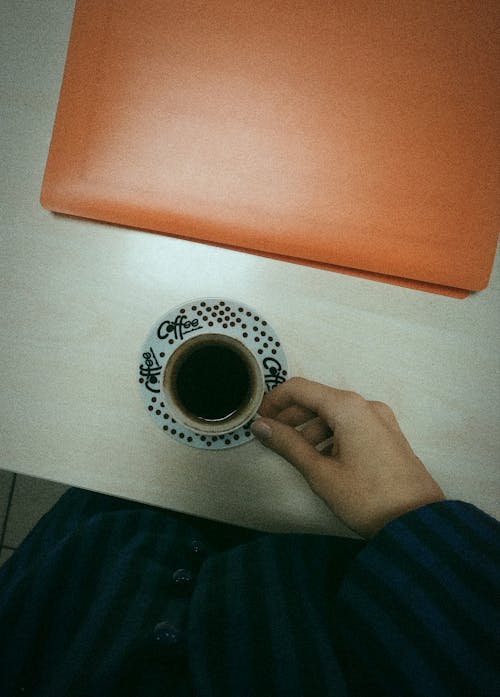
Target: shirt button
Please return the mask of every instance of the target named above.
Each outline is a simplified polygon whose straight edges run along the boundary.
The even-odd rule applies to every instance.
[[[182,635],[181,631],[167,621],[162,621],[155,626],[153,636],[155,644],[159,646],[171,649],[179,649],[182,644]]]
[[[189,550],[191,558],[196,562],[200,564],[206,557],[208,553],[207,547],[205,543],[198,539],[192,539],[189,545]]]
[[[185,593],[191,591],[194,584],[195,576],[190,570],[181,568],[173,572],[172,576],[172,580],[175,588],[180,592]]]

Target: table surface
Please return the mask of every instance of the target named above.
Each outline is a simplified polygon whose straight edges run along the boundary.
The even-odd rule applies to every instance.
[[[52,215],[40,207],[38,198],[56,107],[74,4],[68,0],[45,3],[9,0],[2,5],[1,118],[1,225],[0,285],[2,294],[0,468],[265,530],[340,533],[347,532],[289,464],[255,442],[217,453],[195,450],[168,438],[145,412],[137,387],[137,369],[140,346],[155,321],[170,308],[192,298],[219,296],[236,299],[253,306],[270,321],[280,335],[288,357],[290,372],[390,403],[410,443],[449,497],[468,500],[500,518],[500,261],[498,253],[488,289],[461,301],[153,234]]]

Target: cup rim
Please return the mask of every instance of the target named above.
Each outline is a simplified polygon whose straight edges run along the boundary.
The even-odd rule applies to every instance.
[[[202,435],[223,435],[236,430],[251,420],[256,414],[264,396],[265,388],[264,375],[259,361],[252,349],[238,338],[217,332],[204,332],[181,343],[171,354],[163,367],[160,378],[160,389],[164,402],[168,407],[174,418],[181,424],[195,433]],[[172,368],[173,362],[179,351],[186,350],[187,345],[204,342],[208,338],[215,343],[219,343],[237,345],[238,349],[244,352],[254,376],[258,375],[255,392],[245,408],[223,421],[206,422],[191,416],[178,407],[169,391],[165,389],[165,379],[167,371]]]

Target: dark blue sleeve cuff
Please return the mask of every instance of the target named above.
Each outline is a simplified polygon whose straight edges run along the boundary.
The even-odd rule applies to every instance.
[[[443,501],[412,511],[386,525],[360,552],[344,579],[336,600],[335,619],[338,635],[346,660],[346,671],[363,670],[367,684],[372,684],[384,695],[442,695],[497,695],[500,683],[499,662],[500,648],[499,644],[500,610],[498,596],[498,583],[500,579],[500,524],[472,505],[457,501]]]

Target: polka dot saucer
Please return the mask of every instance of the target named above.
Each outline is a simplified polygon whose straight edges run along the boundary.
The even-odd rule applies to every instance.
[[[250,429],[251,422],[229,433],[216,436],[200,435],[178,423],[168,412],[163,399],[161,389],[164,368],[171,354],[184,342],[200,333],[222,334],[238,339],[251,351],[261,366],[266,389],[269,391],[286,380],[288,375],[286,356],[276,332],[260,313],[240,301],[216,298],[204,298],[190,301],[171,309],[157,321],[151,329],[142,346],[137,373],[139,387],[146,409],[155,422],[169,436],[192,447],[210,450],[221,450],[237,446],[254,439]]]

